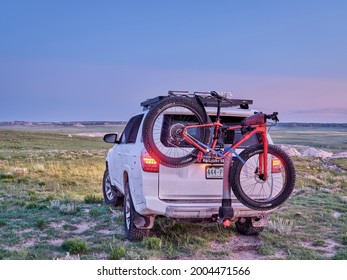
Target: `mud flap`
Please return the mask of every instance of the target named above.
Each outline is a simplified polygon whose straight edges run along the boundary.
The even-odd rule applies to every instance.
[[[255,227],[264,227],[268,225],[269,215],[267,214],[264,215],[259,217],[253,218],[251,219],[252,223],[252,226]]]
[[[150,229],[152,228],[154,224],[155,216],[143,216],[137,213],[135,213],[133,222],[136,228],[141,229]]]

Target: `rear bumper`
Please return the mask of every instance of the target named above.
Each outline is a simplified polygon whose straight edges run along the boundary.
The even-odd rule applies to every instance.
[[[200,196],[196,195],[196,199],[190,199],[185,196],[183,200],[177,198],[165,200],[159,198],[159,182],[157,173],[152,173],[142,172],[142,180],[138,178],[138,181],[133,180],[129,186],[134,188],[132,191],[132,196],[135,201],[134,205],[135,209],[140,215],[147,216],[164,216],[170,218],[189,219],[193,218],[204,219],[209,218],[213,215],[218,214],[219,209],[222,205],[222,196],[221,192],[216,194],[213,200]],[[232,195],[232,205],[234,212],[234,218],[247,217],[259,217],[264,215],[270,211],[258,211],[248,208],[242,204]],[[136,188],[133,186],[142,186]]]
[[[165,216],[173,218],[210,218],[212,215],[217,214],[221,205],[217,205],[213,207],[203,206],[167,206]],[[258,217],[267,213],[263,211],[256,211],[246,208],[242,204],[242,207],[239,202],[238,204],[233,204],[232,206],[234,210],[234,218],[247,217]]]
[[[142,215],[159,215],[164,216],[170,218],[177,218],[184,219],[197,218],[202,219],[209,218],[213,215],[218,214],[219,208],[221,207],[221,203],[177,203],[179,202],[172,203],[168,203],[157,198],[151,198],[153,199],[147,197],[146,203],[142,203],[137,211]],[[234,218],[245,217],[259,217],[264,215],[270,211],[256,211],[248,208],[238,202],[234,202],[232,206],[234,210]]]

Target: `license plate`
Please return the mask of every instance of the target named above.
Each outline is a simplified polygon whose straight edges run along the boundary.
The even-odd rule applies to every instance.
[[[206,166],[205,172],[206,178],[207,179],[223,179],[223,166]]]

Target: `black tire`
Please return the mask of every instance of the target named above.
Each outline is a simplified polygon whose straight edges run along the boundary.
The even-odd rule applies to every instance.
[[[124,224],[125,232],[126,236],[129,241],[140,241],[145,237],[149,235],[150,230],[148,229],[139,229],[135,226],[134,221],[139,214],[135,211],[134,207],[130,193],[129,187],[129,183],[127,183],[125,187],[124,204]]]
[[[105,203],[116,206],[122,206],[123,204],[123,196],[120,191],[116,189],[116,187],[111,184],[111,181],[109,173],[108,168],[106,168],[103,177],[103,183],[102,185],[103,195]]]
[[[196,100],[188,97],[170,97],[163,100],[156,105],[152,107],[146,116],[144,121],[142,134],[145,147],[150,155],[161,164],[170,167],[183,167],[194,163],[197,157],[199,150],[183,140],[182,130],[185,125],[190,124],[202,124],[210,122],[209,118],[202,107],[198,104]],[[198,140],[206,145],[210,142],[211,128],[196,128],[192,133],[197,140]]]
[[[247,217],[245,218],[241,218],[237,221],[235,223],[236,228],[239,233],[243,235],[256,235],[263,231],[264,229],[264,227],[254,227],[252,222],[252,218],[251,217]]]
[[[257,171],[259,155],[263,153],[263,145],[253,145],[244,150],[239,156],[246,162],[244,164],[236,157],[231,169],[230,174],[230,181],[231,187],[235,195],[241,203],[250,208],[256,210],[270,210],[275,208],[284,203],[289,197],[294,189],[295,181],[295,169],[292,161],[288,155],[280,148],[269,144],[268,153],[268,178],[264,181],[261,176]],[[272,159],[278,159],[279,161],[276,170],[272,170]]]

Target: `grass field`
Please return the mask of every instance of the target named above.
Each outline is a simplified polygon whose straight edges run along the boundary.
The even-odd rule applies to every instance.
[[[218,224],[181,224],[174,220],[158,218],[150,237],[141,242],[127,242],[123,230],[123,213],[121,208],[111,208],[102,202],[101,182],[105,164],[105,157],[110,145],[103,142],[100,137],[86,137],[74,135],[81,132],[77,127],[70,130],[65,128],[63,131],[45,130],[36,131],[23,129],[13,130],[0,129],[0,259],[246,259],[347,259],[347,178],[345,161],[336,160],[331,164],[336,164],[345,169],[339,172],[325,168],[326,163],[319,159],[307,158],[294,158],[298,178],[295,192],[287,203],[273,213],[268,226],[259,237],[244,237],[236,233],[235,227],[225,228]],[[338,152],[345,149],[346,143],[340,146],[335,137],[325,143],[324,132],[317,143],[316,133],[294,132],[285,138],[282,132],[274,131],[273,137],[281,142],[297,144],[312,143]],[[82,132],[107,132],[123,129],[120,127],[93,127]]]
[[[271,129],[270,133],[275,143],[282,144],[300,145],[309,146],[333,152],[340,152],[347,151],[347,129],[343,127],[340,128],[336,127],[289,127],[279,127],[275,126],[275,127]]]

